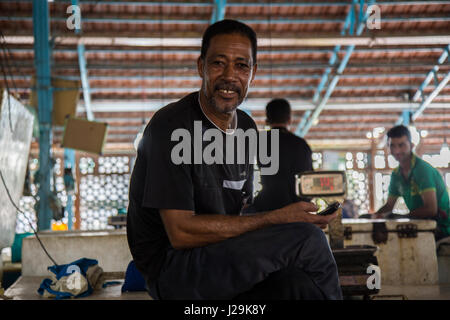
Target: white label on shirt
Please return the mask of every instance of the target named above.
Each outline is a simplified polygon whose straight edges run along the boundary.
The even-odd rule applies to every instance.
[[[226,188],[237,190],[242,190],[243,187],[245,182],[246,182],[246,179],[238,181],[234,181],[224,180],[223,183],[223,187]]]

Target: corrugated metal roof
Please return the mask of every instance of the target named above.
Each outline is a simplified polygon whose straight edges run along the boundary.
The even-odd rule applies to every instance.
[[[79,39],[92,41],[86,45],[86,59],[95,117],[99,119],[108,118],[110,133],[107,143],[131,144],[143,121],[147,121],[158,106],[177,99],[198,88],[200,84],[196,64],[199,53],[199,40],[205,28],[209,25],[214,6],[212,1],[197,1],[188,3],[180,1],[161,2],[141,1],[81,1],[82,23],[82,35],[77,37],[66,27],[67,8],[71,1],[50,3],[51,35],[56,36],[52,56],[53,74],[76,79],[80,76],[76,46]],[[432,39],[422,43],[419,38],[427,36],[447,36],[450,40],[450,1],[377,1],[381,14],[381,29],[364,30],[362,36],[377,39],[389,36],[418,37],[419,41],[401,45],[357,45],[316,125],[307,134],[306,139],[366,139],[366,133],[375,127],[393,125],[404,107],[415,109],[422,100],[411,101],[429,72],[436,66],[447,44]],[[261,44],[258,50],[258,72],[248,97],[252,112],[259,126],[264,126],[264,107],[271,97],[285,97],[293,101],[294,115],[294,128],[301,121],[305,109],[314,109],[313,97],[324,73],[329,68],[331,77],[336,74],[337,67],[344,58],[347,46],[342,46],[333,65],[328,64],[333,55],[335,40],[343,39],[341,33],[347,15],[351,9],[350,1],[242,1],[227,1],[225,17],[240,20],[252,26],[258,35]],[[34,73],[34,61],[31,1],[1,1],[0,6],[0,28],[5,36],[13,78],[7,82],[26,101],[30,96],[31,77]],[[428,108],[416,122],[417,127],[429,130],[427,144],[439,146],[446,132],[450,133],[450,89],[448,84],[434,100],[437,108]],[[425,95],[430,94],[450,70],[447,59],[424,90]],[[135,111],[125,103],[141,102],[148,105],[147,111]],[[292,40],[308,38],[325,40],[326,45]],[[177,39],[174,43],[165,44],[157,39]],[[110,103],[110,112],[104,112],[105,101]],[[273,43],[284,38],[286,44],[278,45]],[[355,6],[355,16],[359,16],[359,6]],[[60,131],[55,134],[56,143],[60,137]]]

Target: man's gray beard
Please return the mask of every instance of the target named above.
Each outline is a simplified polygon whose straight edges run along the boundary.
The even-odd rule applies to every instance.
[[[208,98],[207,99],[208,104],[213,108],[216,112],[221,113],[229,114],[235,111],[240,104],[242,104],[242,101],[238,102],[238,104],[230,109],[224,110],[223,111],[220,107],[219,108],[215,102],[214,97],[213,95],[212,97]]]

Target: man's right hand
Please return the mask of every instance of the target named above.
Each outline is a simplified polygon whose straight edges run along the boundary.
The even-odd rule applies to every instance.
[[[297,202],[276,210],[258,214],[241,216],[217,214],[204,214],[196,215],[194,211],[187,210],[165,209],[160,209],[160,214],[171,244],[176,249],[182,249],[198,247],[214,243],[254,230],[270,226],[271,225],[298,222],[306,222],[314,224],[323,229],[337,216],[337,212],[327,216],[321,216],[310,213],[318,210],[317,206],[309,202]]]
[[[320,216],[311,212],[317,212],[318,208],[316,205],[311,202],[304,202],[300,201],[300,202],[293,203],[272,212],[277,215],[281,221],[278,223],[304,222],[308,222],[316,225],[323,229],[333,220],[337,217],[337,211],[332,214],[325,216]]]

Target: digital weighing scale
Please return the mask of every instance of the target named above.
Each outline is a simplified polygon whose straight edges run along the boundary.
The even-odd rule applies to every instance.
[[[342,208],[338,209],[338,216],[328,226],[328,235],[330,244],[338,269],[340,282],[344,298],[355,296],[361,296],[367,300],[369,296],[379,292],[379,289],[369,284],[374,276],[372,271],[379,265],[375,254],[377,246],[364,245],[350,246],[344,247],[344,228],[342,222]],[[314,202],[321,199],[328,204],[335,201],[342,203],[345,198],[347,189],[346,180],[346,175],[344,171],[310,171],[296,175],[296,192],[299,197],[304,198],[309,198]]]

